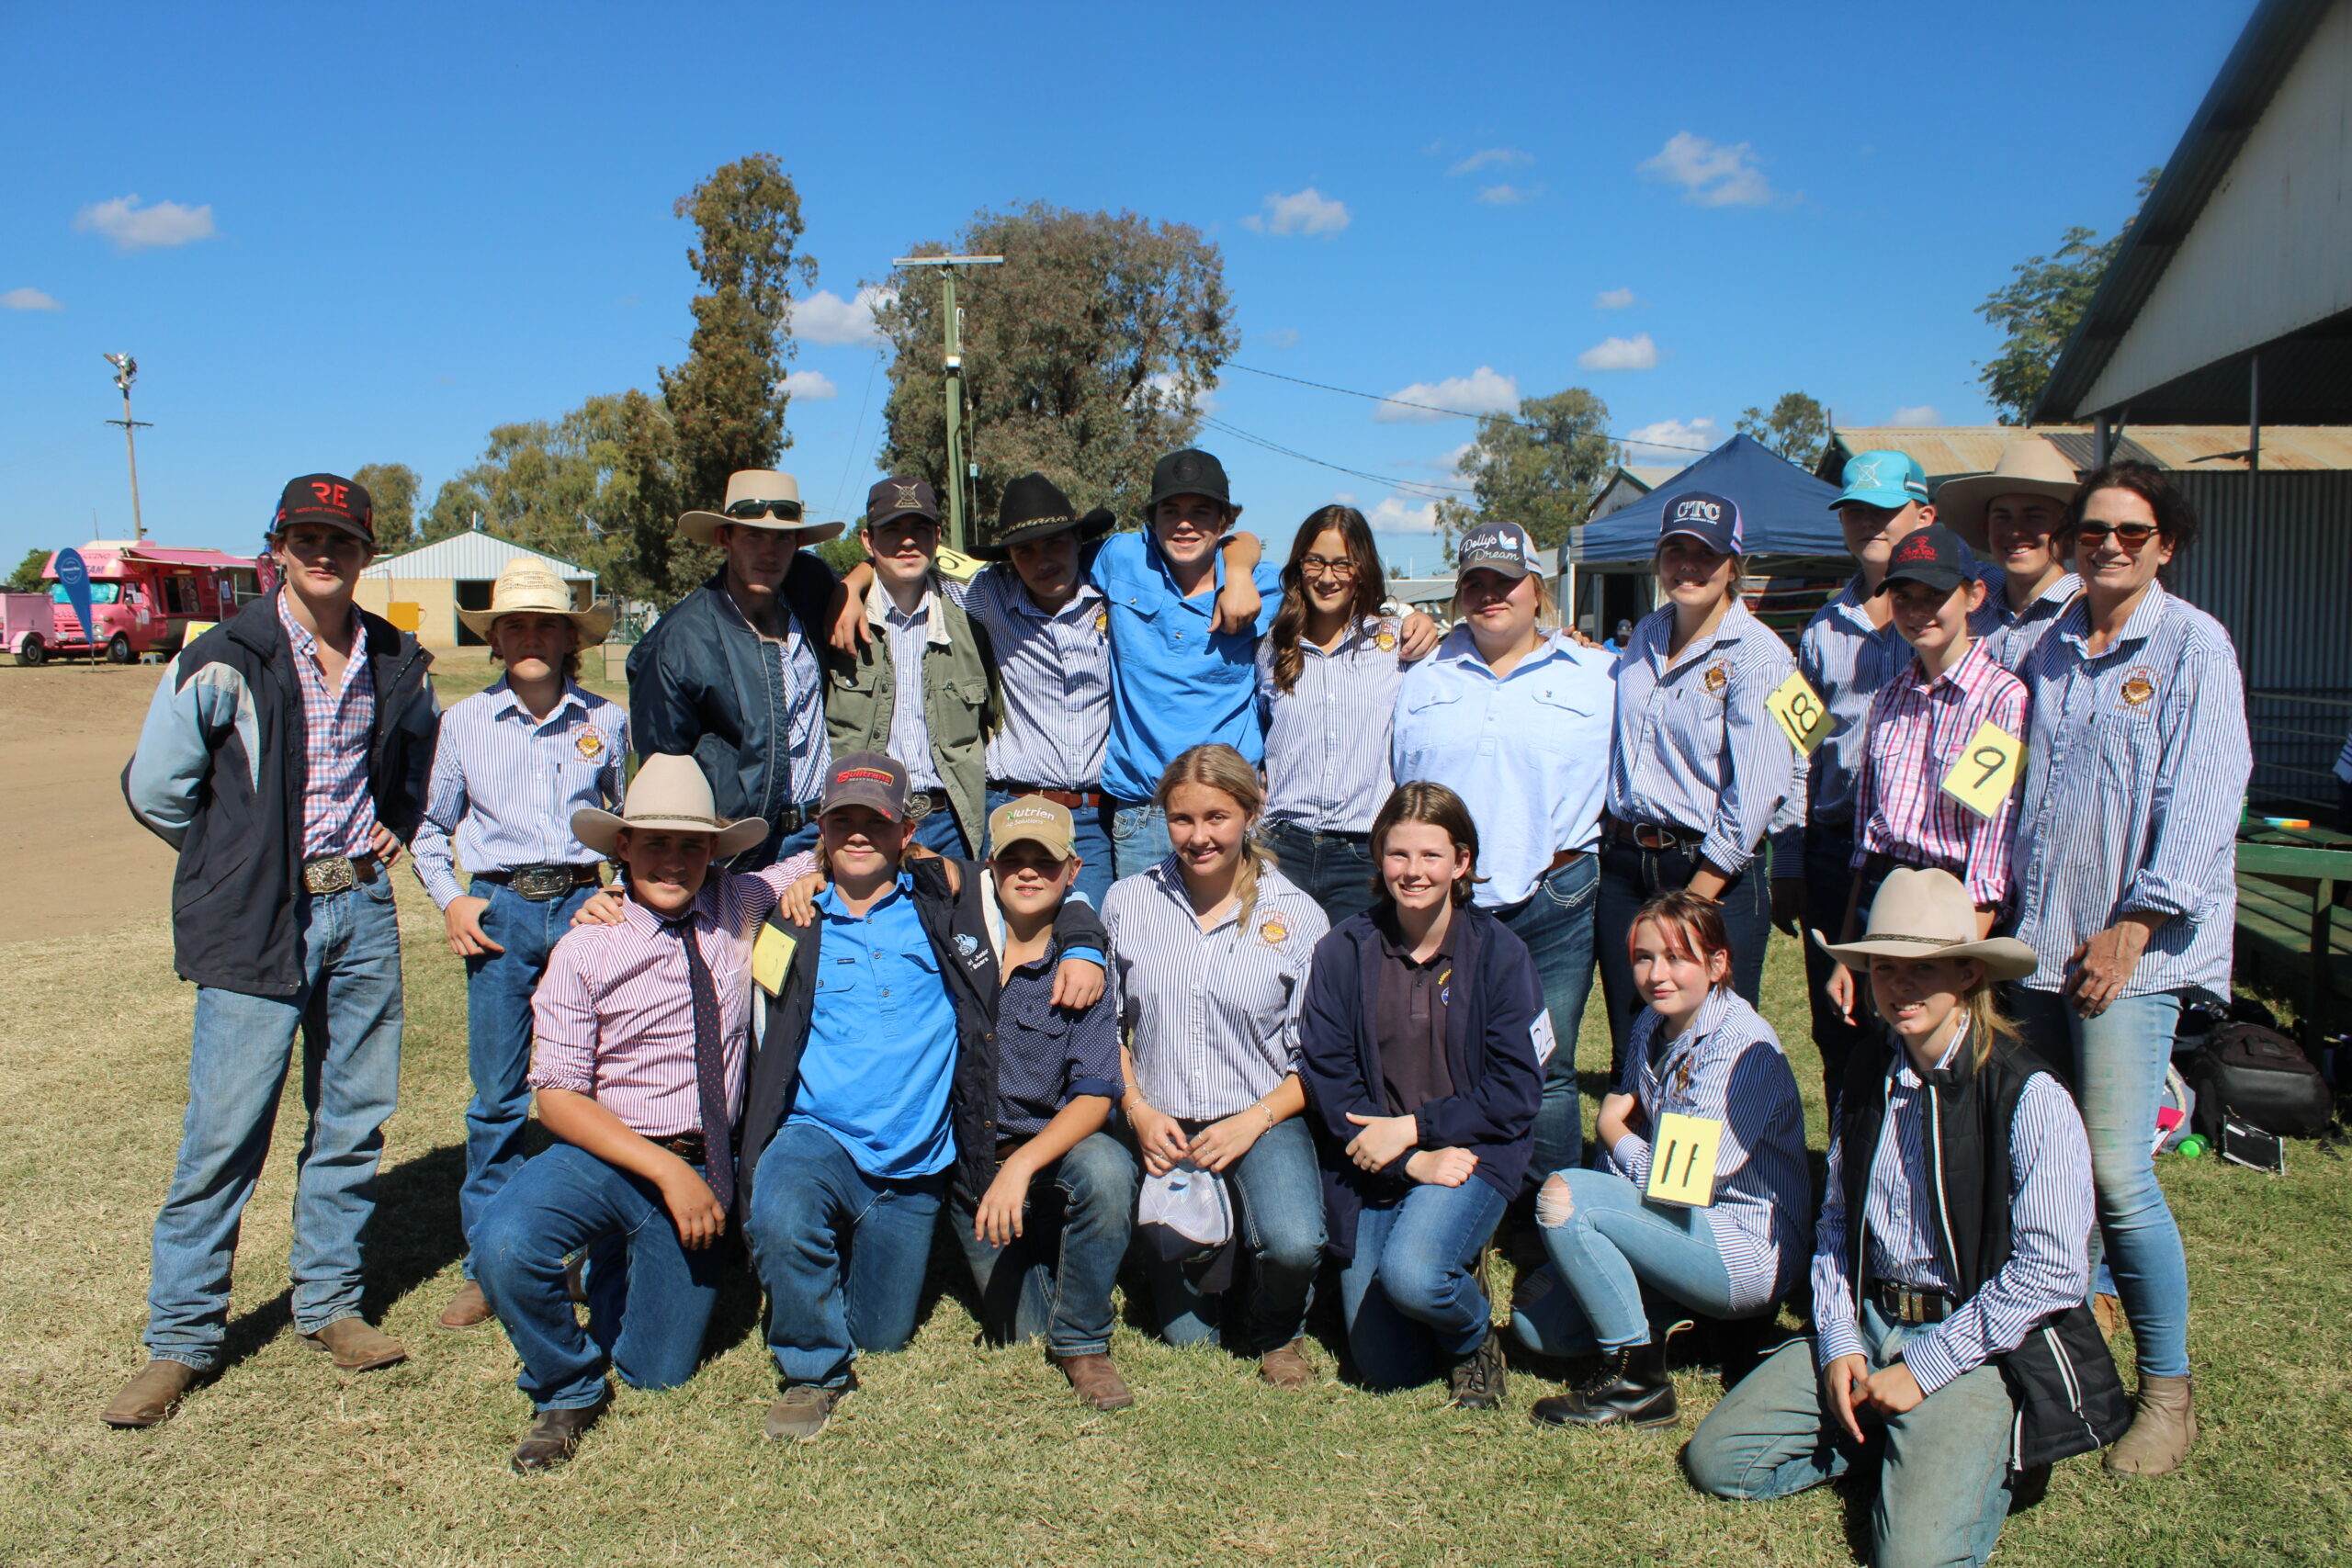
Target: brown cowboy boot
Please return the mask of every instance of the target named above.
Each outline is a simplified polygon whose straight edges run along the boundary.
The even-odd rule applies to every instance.
[[[492,1319],[495,1314],[477,1281],[466,1280],[437,1317],[438,1327],[449,1330],[462,1330],[477,1326]]]
[[[198,1375],[195,1369],[176,1360],[155,1359],[128,1382],[104,1408],[100,1416],[106,1424],[119,1428],[142,1428],[155,1426],[168,1417]]]
[[[1264,1381],[1280,1390],[1295,1391],[1306,1389],[1313,1381],[1312,1370],[1303,1352],[1304,1339],[1294,1339],[1261,1355],[1260,1374]]]
[[[302,1335],[303,1341],[330,1355],[338,1371],[363,1371],[392,1365],[407,1359],[405,1348],[356,1315],[332,1321],[315,1333]]]
[[[2105,1461],[2107,1470],[2118,1473],[2145,1476],[2164,1475],[2178,1468],[2198,1438],[2189,1377],[2151,1377],[2143,1374],[2140,1381],[2133,1423],[2125,1435],[2108,1450]]]
[[[1098,1411],[1110,1411],[1126,1408],[1134,1404],[1134,1395],[1106,1353],[1090,1353],[1065,1355],[1048,1351],[1048,1359],[1066,1375],[1080,1403]]]

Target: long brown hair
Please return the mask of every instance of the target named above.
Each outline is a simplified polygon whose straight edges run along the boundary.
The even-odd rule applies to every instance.
[[[1281,576],[1284,596],[1268,634],[1272,651],[1272,674],[1277,690],[1286,694],[1294,690],[1305,659],[1299,643],[1309,614],[1300,561],[1325,530],[1339,530],[1355,570],[1347,616],[1352,623],[1378,614],[1385,591],[1385,576],[1369,525],[1363,513],[1351,505],[1330,504],[1315,511],[1300,525]]]
[[[1433,826],[1444,830],[1458,852],[1466,852],[1470,859],[1469,874],[1453,881],[1449,892],[1455,908],[1469,904],[1476,884],[1484,879],[1477,874],[1478,834],[1469,809],[1458,795],[1443,784],[1418,780],[1397,785],[1380,808],[1371,827],[1368,840],[1374,865],[1374,890],[1376,897],[1390,897],[1381,868],[1386,836],[1398,825],[1410,822]]]
[[[1226,794],[1240,807],[1250,825],[1242,840],[1234,883],[1241,926],[1247,931],[1253,913],[1261,872],[1278,866],[1276,856],[1259,840],[1254,827],[1263,807],[1264,793],[1258,771],[1233,747],[1221,743],[1203,743],[1179,753],[1164,773],[1154,793],[1154,802],[1164,813],[1175,788],[1195,784]]]
[[[2157,526],[2159,537],[2174,551],[2174,561],[2158,567],[2157,581],[2170,587],[2172,568],[2200,530],[2194,506],[2168,475],[2149,464],[2125,460],[2109,463],[2085,477],[2068,505],[2067,513],[2057,533],[2065,539],[2065,557],[2071,560],[2075,547],[2074,537],[2083,520],[2088,500],[2100,490],[2114,489],[2135,494],[2148,505]]]

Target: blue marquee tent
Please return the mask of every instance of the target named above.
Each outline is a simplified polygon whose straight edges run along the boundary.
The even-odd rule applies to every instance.
[[[1575,536],[1570,558],[1577,564],[1649,560],[1654,556],[1666,502],[1685,491],[1701,490],[1731,498],[1741,509],[1745,547],[1750,556],[1842,557],[1846,548],[1842,531],[1830,507],[1838,489],[1780,457],[1747,434],[1738,434],[1633,503],[1585,525]]]

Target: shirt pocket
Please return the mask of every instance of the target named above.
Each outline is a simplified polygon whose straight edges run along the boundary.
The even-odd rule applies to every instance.
[[[1582,754],[1593,742],[1589,722],[1597,710],[1591,705],[1573,694],[1552,687],[1541,687],[1530,694],[1526,720],[1526,739],[1545,750],[1564,754]],[[1670,703],[1662,708],[1661,716],[1674,710]]]

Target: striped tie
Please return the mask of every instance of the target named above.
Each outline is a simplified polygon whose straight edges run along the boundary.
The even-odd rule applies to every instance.
[[[695,1037],[695,1054],[701,1123],[706,1147],[705,1179],[723,1210],[731,1207],[734,1187],[728,1086],[724,1077],[721,1017],[712,976],[694,934],[694,917],[690,914],[684,919],[666,923],[680,939],[687,960],[691,984]]]

